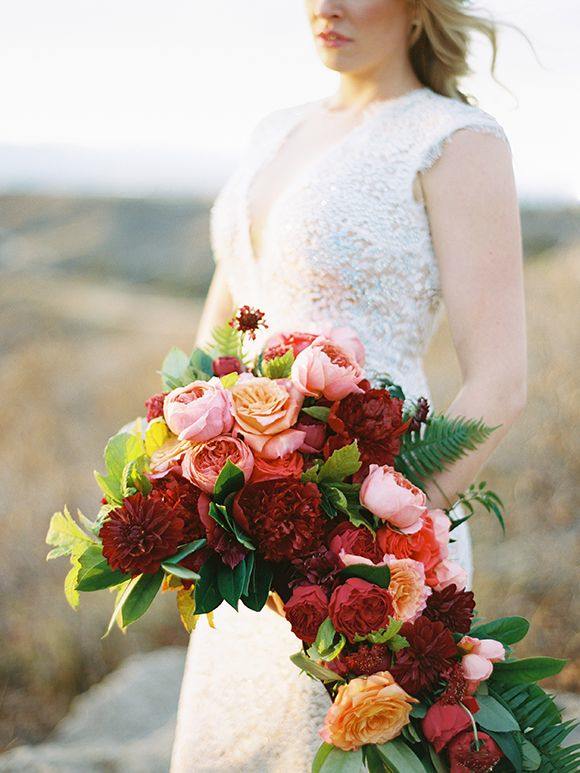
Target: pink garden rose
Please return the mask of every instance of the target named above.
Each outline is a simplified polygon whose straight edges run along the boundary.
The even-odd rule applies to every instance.
[[[436,565],[433,571],[435,575],[437,583],[433,588],[437,591],[443,590],[452,584],[456,585],[457,590],[464,590],[467,584],[468,575],[466,571],[458,562],[447,559],[445,559]]]
[[[423,526],[422,516],[426,513],[426,498],[424,492],[409,482],[403,475],[387,465],[370,464],[368,476],[364,479],[360,492],[360,500],[361,504],[382,520],[387,522],[390,526],[398,529],[405,534],[412,534],[418,532]]]
[[[180,440],[189,440],[193,442],[203,442],[219,435],[228,433],[233,425],[232,406],[229,392],[224,389],[219,379],[214,377],[207,381],[195,381],[186,386],[175,389],[166,396],[164,402],[164,418],[171,431],[178,436]]]
[[[493,669],[493,663],[499,662],[505,660],[505,647],[499,642],[492,639],[485,639],[481,640],[470,636],[464,636],[458,644],[459,650],[464,653],[461,662],[464,676],[472,686],[486,680],[491,676]]]
[[[274,380],[246,373],[241,375],[235,385],[231,386],[231,392],[235,422],[234,432],[240,434],[256,455],[268,459],[276,459],[292,453],[302,445],[305,436],[304,432],[293,428],[296,423],[304,397],[295,388],[289,379],[280,379]]]
[[[293,382],[301,393],[306,396],[321,397],[331,400],[340,400],[352,393],[362,393],[362,389],[356,385],[364,378],[364,373],[354,357],[350,353],[327,338],[319,337],[309,346],[300,352],[292,365],[291,376]]]
[[[181,466],[183,476],[207,493],[212,493],[217,479],[228,459],[242,470],[246,482],[250,479],[254,466],[254,457],[248,446],[238,438],[227,435],[220,435],[208,441],[194,446],[184,454]]]

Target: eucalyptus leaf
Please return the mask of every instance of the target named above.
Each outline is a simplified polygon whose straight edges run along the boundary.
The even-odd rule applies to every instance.
[[[183,379],[183,375],[188,367],[189,359],[186,353],[176,347],[172,347],[166,356],[162,364],[161,370],[162,382],[165,389],[172,390],[180,386],[187,386]]]
[[[322,763],[318,769],[318,773],[359,773],[363,762],[362,748],[355,751],[344,751],[332,745],[330,751],[326,754]]]
[[[377,745],[377,751],[392,773],[425,773],[425,768],[420,760],[406,743],[400,737],[385,744]]]
[[[488,695],[477,695],[477,701],[480,708],[475,715],[475,720],[478,726],[487,731],[504,732],[511,732],[519,730],[519,726],[514,716],[502,705],[494,698]]]
[[[314,758],[312,765],[312,773],[320,773],[323,765],[327,757],[334,747],[330,744],[323,742],[319,748]]]

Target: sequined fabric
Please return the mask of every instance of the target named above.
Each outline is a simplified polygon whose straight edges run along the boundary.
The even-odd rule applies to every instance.
[[[403,386],[409,397],[430,396],[420,360],[433,331],[440,306],[439,270],[433,252],[425,208],[413,199],[412,187],[416,172],[427,168],[439,157],[445,142],[456,130],[468,127],[504,136],[494,119],[479,110],[421,89],[396,100],[372,104],[365,112],[362,123],[312,165],[306,167],[270,209],[258,262],[252,251],[247,197],[256,174],[273,158],[289,134],[318,102],[276,112],[266,117],[256,129],[242,163],[223,188],[212,210],[212,243],[216,259],[224,265],[235,304],[251,304],[265,311],[272,331],[327,321],[354,327],[367,349],[366,373],[373,379],[385,372]],[[300,648],[287,622],[267,609],[257,615],[240,605],[239,613],[224,605],[216,612],[217,630],[210,629],[203,619],[191,637],[180,702],[171,773],[309,773],[313,757],[321,742],[317,732],[330,705],[325,690],[290,663],[289,656]],[[469,536],[465,523],[454,532],[453,557],[472,573]]]

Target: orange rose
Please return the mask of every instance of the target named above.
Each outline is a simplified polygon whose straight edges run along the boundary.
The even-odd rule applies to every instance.
[[[257,455],[269,459],[276,459],[296,451],[302,444],[306,433],[290,428],[296,423],[303,399],[289,380],[274,380],[261,377],[257,378],[249,374],[242,374],[236,384],[231,387],[235,425],[234,430],[243,435],[244,440]]]
[[[318,732],[325,742],[347,751],[355,750],[366,744],[383,744],[397,737],[410,721],[409,716],[412,706],[417,700],[408,695],[395,681],[389,671],[382,671],[367,677],[360,677],[340,686],[335,699],[326,716],[323,728]]]

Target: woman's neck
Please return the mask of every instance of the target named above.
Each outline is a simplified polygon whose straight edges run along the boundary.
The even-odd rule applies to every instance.
[[[378,68],[372,72],[358,73],[341,73],[339,88],[331,101],[332,108],[348,110],[362,108],[376,100],[386,100],[398,97],[408,92],[423,86],[415,74],[410,62],[404,61],[398,66],[393,66]]]

